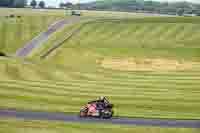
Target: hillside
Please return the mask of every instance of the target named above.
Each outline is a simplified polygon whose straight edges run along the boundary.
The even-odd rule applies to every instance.
[[[180,9],[184,9],[184,13],[189,14],[195,14],[199,15],[200,13],[200,4],[196,3],[184,2],[179,1],[175,2],[161,2],[148,0],[142,1],[144,0],[122,0],[124,1],[116,0],[109,1],[107,0],[98,0],[98,1],[85,4],[81,4],[83,5],[81,6],[83,9],[100,10],[106,10],[119,11],[138,12],[145,12],[156,13],[167,14],[176,15],[177,11]]]
[[[1,10],[0,8],[0,51],[1,51],[8,54],[13,54],[17,51],[16,50],[20,48],[36,36],[47,29],[50,25],[51,24],[58,20],[62,19],[64,17],[63,14],[59,13],[59,12],[52,14],[52,12],[46,12],[34,11],[27,9],[17,9],[19,10],[2,8]]]
[[[1,59],[0,69],[1,75],[0,93],[1,97],[1,108],[11,108],[28,110],[73,113],[77,113],[83,104],[102,95],[106,95],[116,105],[115,110],[115,115],[125,117],[163,118],[180,119],[200,119],[200,95],[199,91],[200,83],[200,48],[199,43],[200,33],[198,29],[199,25],[199,18],[136,18],[134,19],[125,19],[101,21],[92,22],[86,25],[76,34],[59,48],[48,56],[45,60],[38,60],[39,54],[33,55],[27,60],[13,60]],[[48,46],[60,38],[55,37],[50,41]],[[70,28],[76,28],[81,25],[77,25]],[[43,48],[41,55],[47,49]]]

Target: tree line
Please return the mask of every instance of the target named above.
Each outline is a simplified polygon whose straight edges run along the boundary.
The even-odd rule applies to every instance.
[[[187,14],[192,14],[194,13],[199,14],[200,12],[200,5],[188,2],[183,1],[181,2],[161,2],[150,0],[145,0],[147,1],[141,0],[114,0],[110,1],[106,0],[108,1],[99,1],[91,3],[90,2],[90,6],[88,6],[88,9],[104,10],[108,10],[127,11],[141,11],[158,13],[165,14],[174,14],[183,15],[184,13]]]
[[[40,1],[39,4],[36,0],[32,0],[30,4],[30,6],[32,6],[34,8],[38,7],[43,8],[45,8],[45,4],[46,5],[44,1]]]
[[[150,0],[111,0],[97,0],[96,2],[84,3],[83,3],[79,5],[80,9],[85,10],[99,10],[118,11],[139,12],[150,12],[155,13],[176,15],[190,14],[194,14],[200,15],[200,4],[196,4],[188,2],[182,1],[184,2],[161,2]],[[60,6],[62,8],[72,8],[72,4],[68,2],[64,3],[61,3]]]
[[[0,0],[0,7],[9,7],[18,8],[22,8],[26,6],[27,4],[27,0]],[[30,6],[32,6],[34,8],[38,7],[43,8],[44,8],[46,4],[44,4],[46,3],[42,0],[38,2],[36,0],[32,0],[30,4]]]
[[[0,0],[0,7],[13,7],[18,8],[25,7],[27,4],[27,0]]]

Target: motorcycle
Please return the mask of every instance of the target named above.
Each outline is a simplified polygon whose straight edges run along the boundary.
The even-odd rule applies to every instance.
[[[108,119],[112,118],[112,117],[114,113],[113,108],[113,104],[109,104],[111,103],[104,105],[101,104],[101,107],[99,107],[100,105],[100,103],[96,102],[91,102],[93,103],[89,103],[82,108],[81,107],[80,113],[80,117],[83,118],[88,117],[99,118],[104,119]]]

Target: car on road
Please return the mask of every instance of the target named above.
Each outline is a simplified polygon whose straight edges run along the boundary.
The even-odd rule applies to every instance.
[[[72,11],[71,14],[73,16],[81,16],[81,12],[79,11]]]

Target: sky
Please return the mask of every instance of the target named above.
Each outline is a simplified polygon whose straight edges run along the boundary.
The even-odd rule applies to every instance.
[[[58,6],[59,4],[59,3],[67,1],[74,3],[77,3],[79,0],[43,0],[45,1],[47,5],[52,6]],[[167,1],[171,2],[180,1],[184,1],[193,2],[200,3],[200,0],[154,0],[157,1]],[[94,1],[96,0],[80,0],[82,2],[87,2]],[[41,0],[36,0],[39,1]],[[32,0],[28,0],[30,1]]]

